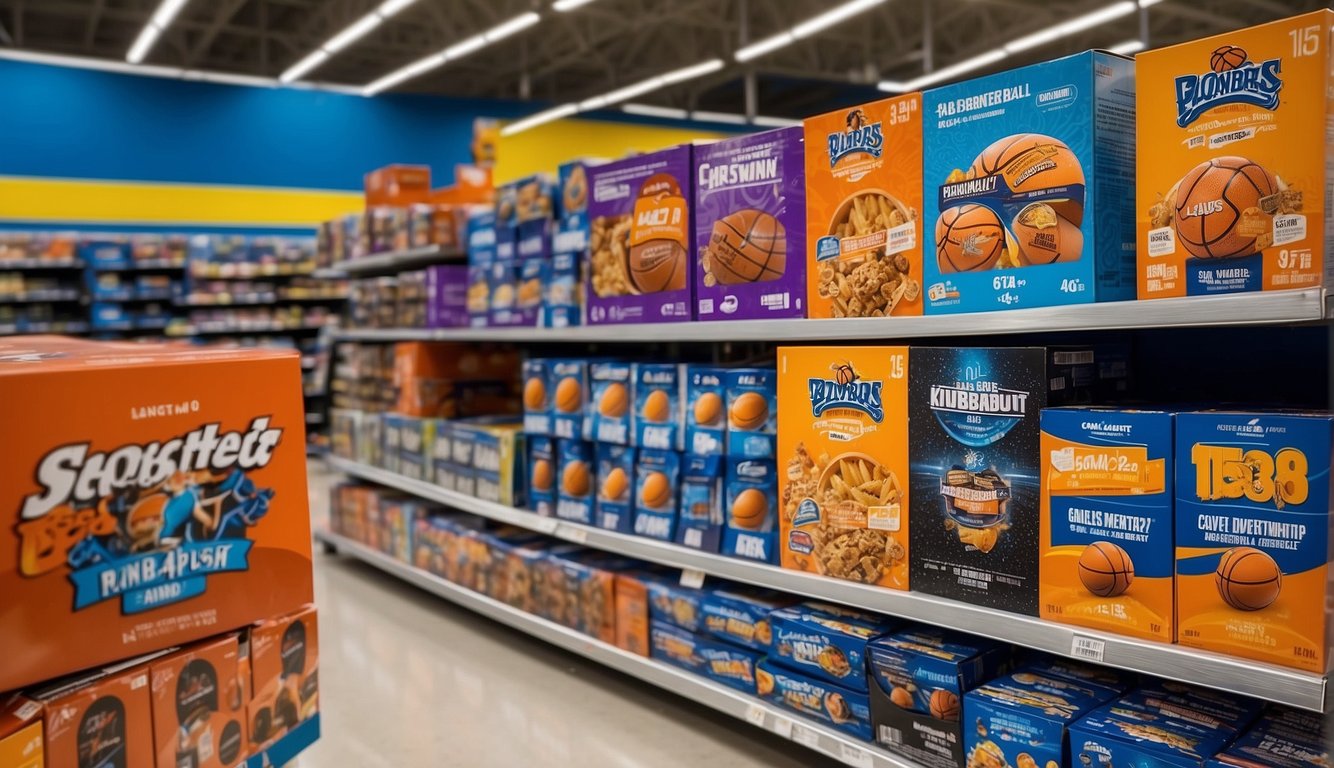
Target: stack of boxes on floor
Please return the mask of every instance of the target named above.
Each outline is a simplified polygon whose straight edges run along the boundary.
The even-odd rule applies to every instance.
[[[65,768],[97,765],[234,767],[315,715],[318,709],[318,633],[313,598],[299,363],[295,353],[252,350],[214,350],[206,354],[152,345],[86,342],[56,337],[28,337],[0,342],[0,355],[32,362],[0,372],[0,423],[18,439],[1,481],[13,518],[0,527],[0,580],[11,619],[0,626],[0,690],[15,692],[0,695],[0,765]]]

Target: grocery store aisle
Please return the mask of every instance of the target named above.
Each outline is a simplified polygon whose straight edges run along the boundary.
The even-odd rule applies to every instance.
[[[777,768],[835,765],[812,752],[491,622],[352,560],[316,553],[315,584],[320,616],[320,671],[323,736],[299,761],[299,768],[493,766],[543,765],[549,768],[619,766],[628,768],[746,766]],[[318,462],[311,462],[312,513],[319,526],[327,513],[327,487],[330,479]]]

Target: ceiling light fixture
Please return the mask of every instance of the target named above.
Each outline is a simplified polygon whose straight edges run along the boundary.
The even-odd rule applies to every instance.
[[[346,48],[376,29],[385,21],[413,4],[417,0],[386,0],[373,10],[337,33],[318,48],[287,69],[278,77],[282,83],[290,83],[302,77],[327,61],[335,54]]]
[[[559,12],[566,12],[571,11],[595,1],[593,0],[555,0],[552,4],[552,10]]]
[[[1098,10],[1059,22],[1012,41],[1005,45],[907,81],[883,81],[878,84],[879,90],[898,93],[913,91],[998,62],[1010,56],[1104,24],[1108,22],[1156,4],[1163,0],[1121,0]],[[1142,49],[1143,45],[1137,41],[1128,41],[1120,46],[1138,43],[1140,48],[1124,50],[1108,49],[1118,53],[1125,53]]]
[[[746,62],[787,46],[795,42],[812,36],[822,31],[882,4],[888,0],[851,0],[804,21],[787,30],[738,49],[734,54],[734,59],[738,62]]]
[[[384,76],[364,86],[360,92],[365,96],[372,96],[443,65],[448,62],[460,59],[474,52],[515,34],[539,22],[542,18],[535,12],[526,12],[505,21],[483,32],[458,42],[437,53],[418,60]]]
[[[1143,50],[1147,47],[1143,41],[1136,39],[1131,39],[1107,48],[1109,52],[1125,55],[1130,55]]]
[[[256,87],[278,87],[284,85],[278,79],[234,73],[139,64],[135,65],[116,60],[42,53],[20,50],[0,48],[0,59],[28,62],[46,65],[170,79],[177,79]],[[287,86],[298,89],[312,89],[356,95],[361,93],[360,87],[321,83],[298,83]]]
[[[149,21],[137,37],[126,57],[126,61],[132,64],[138,64],[143,61],[162,33],[189,0],[163,0],[151,17]]]

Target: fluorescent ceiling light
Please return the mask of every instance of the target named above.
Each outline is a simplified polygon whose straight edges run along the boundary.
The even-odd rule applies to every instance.
[[[1005,58],[1007,54],[1003,48],[997,48],[979,55],[906,82],[882,81],[879,85],[880,90],[895,92],[905,92],[917,90],[935,83],[952,78],[970,71],[988,66]]]
[[[631,114],[669,119],[685,120],[689,118],[689,112],[684,109],[673,108],[634,103],[629,103],[622,106],[622,111]]]
[[[348,47],[380,26],[383,22],[413,4],[417,0],[388,0],[337,33],[314,51],[280,74],[279,80],[284,83],[293,82],[324,63],[333,55]]]
[[[130,64],[137,64],[143,61],[161,34],[189,0],[163,0],[151,17],[149,21],[141,31],[127,54],[126,59]]]
[[[712,59],[701,63],[674,70],[660,76],[664,85],[676,84],[721,70],[725,63],[720,59]]]
[[[886,0],[851,0],[808,19],[783,32],[737,50],[734,55],[736,61],[745,62],[779,49],[799,40],[807,38],[886,2]]]
[[[1125,55],[1132,54],[1144,50],[1146,46],[1142,40],[1135,39],[1126,41],[1110,47],[1106,49],[1110,52]]]
[[[555,0],[552,4],[552,10],[559,12],[567,12],[594,2],[594,0]]]
[[[372,96],[449,62],[460,59],[478,50],[515,34],[539,22],[542,18],[535,12],[525,12],[505,21],[483,32],[453,44],[440,52],[426,57],[386,75],[364,86],[360,92],[365,96]]]
[[[543,124],[576,114],[579,110],[576,104],[568,103],[538,113],[506,125],[501,130],[501,136],[509,136]]]

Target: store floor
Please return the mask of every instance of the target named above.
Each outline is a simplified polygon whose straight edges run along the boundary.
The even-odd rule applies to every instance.
[[[315,561],[316,596],[320,614],[322,740],[299,759],[299,768],[423,768],[542,765],[548,768],[619,766],[627,768],[750,766],[773,768],[835,765],[812,752],[478,616],[351,559],[317,553]],[[326,518],[330,476],[311,462],[311,502],[316,526]]]

